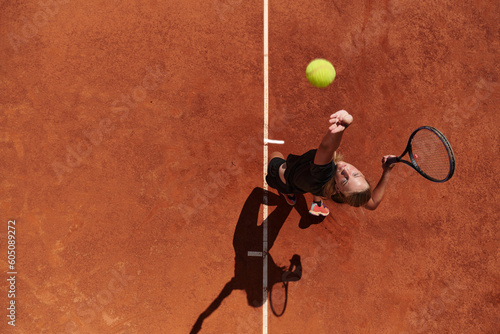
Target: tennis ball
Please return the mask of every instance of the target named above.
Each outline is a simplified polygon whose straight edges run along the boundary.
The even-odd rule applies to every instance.
[[[336,76],[336,72],[332,64],[328,61],[324,59],[315,59],[309,63],[306,69],[306,76],[308,80],[312,85],[320,88],[324,88],[328,86],[332,83]]]

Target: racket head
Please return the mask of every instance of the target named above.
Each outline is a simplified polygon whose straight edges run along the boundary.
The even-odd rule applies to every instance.
[[[285,311],[287,303],[288,287],[288,282],[277,282],[271,286],[271,288],[269,292],[269,296],[270,306],[273,313],[277,318],[283,315]]]
[[[430,126],[422,126],[417,129],[411,134],[406,151],[407,151],[410,159],[411,166],[424,177],[434,182],[444,182],[448,180],[453,176],[455,169],[455,159],[453,151],[449,142],[441,132],[435,128]],[[400,160],[402,163],[407,161]]]

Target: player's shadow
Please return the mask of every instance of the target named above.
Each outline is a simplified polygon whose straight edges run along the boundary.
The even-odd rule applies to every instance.
[[[274,261],[269,253],[285,221],[294,207],[288,205],[282,197],[261,188],[255,188],[245,202],[238,220],[233,239],[233,245],[235,253],[235,264],[234,277],[226,284],[216,298],[198,318],[190,333],[197,333],[201,330],[203,321],[213,313],[221,304],[224,299],[230,295],[233,290],[245,290],[248,304],[253,307],[261,307],[265,301],[263,291],[263,256],[249,256],[249,252],[261,252],[263,247],[263,224],[259,224],[259,209],[264,203],[266,197],[268,207],[276,206],[266,218],[268,235],[268,276],[268,286],[287,280],[293,281],[299,280],[302,270],[299,262],[296,270],[291,273],[287,271],[285,267],[279,267]],[[300,260],[299,255],[295,254],[291,258]]]

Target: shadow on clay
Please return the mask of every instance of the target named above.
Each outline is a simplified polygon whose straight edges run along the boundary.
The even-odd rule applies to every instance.
[[[298,195],[295,206],[289,206],[282,197],[261,188],[254,188],[244,204],[237,223],[233,239],[233,245],[235,252],[235,265],[234,276],[225,286],[213,302],[199,316],[190,333],[197,333],[201,330],[203,321],[211,315],[221,304],[224,299],[230,295],[233,290],[245,290],[248,304],[253,307],[261,307],[265,301],[263,295],[263,256],[249,256],[249,252],[255,252],[262,251],[263,243],[263,225],[258,225],[260,208],[264,203],[264,195],[267,195],[267,206],[277,206],[267,217],[268,235],[268,251],[271,249],[282,227],[294,207],[301,215],[301,228],[305,228],[322,220],[308,214],[307,204],[303,195]],[[293,271],[288,271],[286,267],[279,267],[268,252],[268,286],[271,287],[275,284],[283,282],[296,281],[300,280],[302,272],[299,255],[294,254],[290,261]]]
[[[304,195],[296,195],[297,200],[294,206],[295,210],[300,214],[301,218],[298,226],[302,229],[308,229],[311,225],[315,225],[320,223],[326,218],[323,216],[314,216],[309,213],[309,208]]]

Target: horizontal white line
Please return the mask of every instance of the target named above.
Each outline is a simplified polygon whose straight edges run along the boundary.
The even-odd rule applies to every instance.
[[[263,253],[264,252],[248,251],[248,256],[261,257],[262,257]]]
[[[267,143],[274,144],[283,144],[285,143],[284,140],[276,140],[268,139],[264,139],[264,141],[267,145]]]

